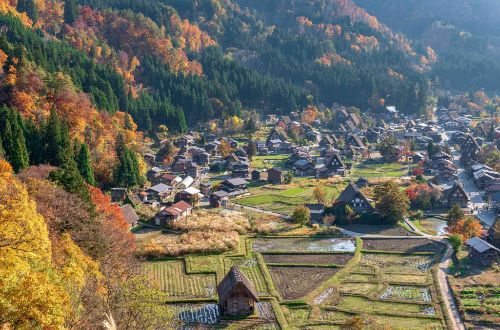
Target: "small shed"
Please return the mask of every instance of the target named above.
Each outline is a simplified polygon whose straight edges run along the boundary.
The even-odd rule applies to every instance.
[[[279,168],[272,168],[267,171],[268,175],[268,183],[273,184],[281,184],[283,181],[284,177],[283,170]]]
[[[259,301],[257,293],[254,286],[244,274],[239,270],[237,266],[233,266],[220,283],[217,288],[219,300],[219,305],[222,315],[252,315],[255,309],[255,303]]]
[[[494,246],[483,240],[477,237],[474,237],[466,241],[466,245],[469,247],[470,259],[475,261],[484,266],[490,266],[495,263],[498,263],[499,259],[499,254],[500,250]]]

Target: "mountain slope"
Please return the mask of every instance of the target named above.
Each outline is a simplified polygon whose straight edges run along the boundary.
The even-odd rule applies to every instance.
[[[498,19],[500,12],[500,2],[493,0],[410,0],[406,1],[388,0],[355,0],[357,4],[378,18],[393,29],[404,33],[424,45],[430,45],[440,56],[439,64],[435,66],[434,74],[439,80],[442,87],[466,90],[473,88],[484,88],[495,91],[500,91],[500,84],[496,78],[500,73],[500,25]]]

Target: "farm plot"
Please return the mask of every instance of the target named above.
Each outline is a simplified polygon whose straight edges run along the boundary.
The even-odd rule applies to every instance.
[[[465,320],[469,322],[488,325],[500,324],[500,288],[496,287],[476,286],[463,286],[465,287],[455,288],[455,296],[458,298],[459,304],[463,309]]]
[[[298,267],[269,267],[272,279],[285,300],[297,299],[306,295],[312,291],[325,281],[334,275],[339,270],[335,268]]]
[[[343,310],[347,310],[355,312],[364,313],[376,314],[380,312],[400,313],[405,315],[408,314],[412,314],[418,316],[425,316],[427,312],[427,307],[432,307],[431,305],[410,303],[395,302],[391,302],[380,300],[371,300],[365,297],[350,295],[346,295],[341,298],[339,303],[335,306]]]
[[[282,306],[282,310],[289,324],[301,324],[305,322],[309,319],[310,310],[309,308],[297,307]]]
[[[343,293],[356,294],[371,296],[379,292],[383,289],[383,284],[376,282],[369,283],[349,282],[343,282],[339,287],[339,292]]]
[[[216,280],[214,274],[185,274],[184,261],[158,261],[154,262],[150,262],[145,264],[146,273],[152,284],[156,286],[161,290],[165,292],[169,298],[177,298],[181,299],[190,298],[215,298],[216,294]]]
[[[416,236],[416,234],[408,231],[401,226],[397,225],[375,225],[353,224],[345,225],[338,226],[343,229],[363,234],[377,235],[392,236]]]
[[[411,239],[383,238],[385,239],[363,239],[363,250],[377,250],[395,252],[404,252],[408,253],[421,252],[430,252],[437,253],[442,252],[445,246],[442,243],[428,239],[413,238]]]
[[[426,287],[399,286],[395,286],[389,285],[384,292],[380,295],[380,299],[393,299],[409,301],[417,301],[430,302],[432,299],[430,290]]]
[[[389,326],[390,328],[398,330],[415,329],[438,330],[444,329],[440,320],[435,318],[425,318],[421,317],[417,318],[404,317],[392,316],[387,316],[377,315],[375,318],[381,323]]]
[[[429,276],[424,274],[425,275],[417,274],[398,274],[392,273],[390,274],[382,274],[382,280],[383,282],[392,283],[406,283],[410,284],[421,285],[430,284],[431,280]]]
[[[266,283],[256,258],[251,258],[225,258],[224,263],[225,274],[229,271],[232,266],[237,266],[248,278],[254,285],[257,291],[258,295],[263,296],[269,295],[269,291]]]
[[[189,256],[185,257],[186,268],[189,273],[216,273],[217,271],[218,265],[220,261],[218,256],[213,256],[207,255],[209,256]]]
[[[263,254],[263,257],[266,263],[298,264],[325,265],[331,264],[340,265],[344,265],[352,258],[352,254],[348,253],[343,254],[339,253],[340,254]]]
[[[387,273],[393,272],[398,273],[405,273],[420,272],[424,273],[430,270],[430,269],[436,262],[436,257],[432,255],[399,255],[385,254],[363,253],[362,256],[360,265],[361,267],[365,266],[372,267],[376,270],[382,270]]]
[[[350,239],[334,238],[276,238],[272,239],[264,238],[254,240],[253,245],[253,250],[259,252],[278,251],[301,252],[354,252],[355,248],[354,240]]]
[[[220,317],[220,312],[218,304],[180,304],[178,305],[171,305],[176,319],[184,325],[193,325],[195,324],[212,325],[219,323]]]

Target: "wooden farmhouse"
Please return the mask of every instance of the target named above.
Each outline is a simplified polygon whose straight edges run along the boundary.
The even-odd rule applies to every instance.
[[[340,203],[344,205],[348,205],[357,213],[372,213],[376,211],[371,204],[369,199],[365,196],[363,194],[356,185],[351,182],[342,192],[336,200],[336,203]]]
[[[238,268],[237,266],[233,266],[220,283],[217,288],[219,300],[219,305],[222,315],[250,315],[254,313],[255,307],[255,303],[259,301],[258,296],[253,284],[249,280]]]
[[[484,266],[490,266],[495,263],[499,263],[499,254],[500,250],[494,246],[483,240],[476,237],[474,237],[466,241],[466,244],[468,247],[470,255],[470,259],[475,261]]]

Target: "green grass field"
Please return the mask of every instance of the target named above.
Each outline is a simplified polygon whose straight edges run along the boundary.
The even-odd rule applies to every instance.
[[[401,177],[407,175],[407,168],[404,164],[398,163],[387,163],[379,161],[370,161],[368,160],[361,163],[354,165],[353,169],[351,172],[351,177],[354,178],[364,177],[365,178],[396,178]]]
[[[253,157],[252,160],[252,168],[257,169],[263,169],[275,167],[283,167],[290,156],[289,154],[280,154],[278,155],[264,155],[262,156],[258,155]]]
[[[296,207],[303,204],[316,202],[313,196],[314,187],[321,187],[325,190],[326,196],[326,200],[330,202],[339,195],[346,185],[343,183],[332,185],[328,185],[325,180],[315,180],[311,179],[310,182],[299,181],[295,181],[291,184],[278,186],[264,186],[250,189],[251,196],[235,200],[236,203],[247,206],[258,207],[262,209],[290,215]]]

